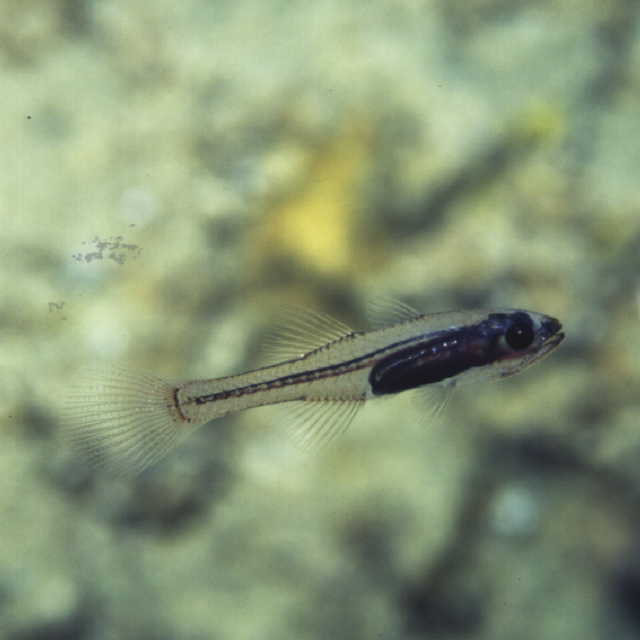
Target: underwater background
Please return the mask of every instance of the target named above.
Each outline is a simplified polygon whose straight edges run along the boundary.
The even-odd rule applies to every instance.
[[[0,639],[273,640],[447,639],[518,640],[636,638],[640,635],[640,4],[632,0],[320,0],[313,2],[270,0],[1,0],[0,5],[0,300]],[[410,396],[368,403],[345,436],[309,456],[298,451],[268,409],[253,410],[208,424],[158,464],[135,478],[116,478],[88,467],[60,442],[61,407],[71,379],[87,364],[120,362],[176,380],[237,373],[260,364],[260,345],[279,310],[293,304],[329,313],[357,329],[367,328],[366,302],[384,294],[426,310],[513,307],[537,310],[561,319],[568,338],[548,359],[513,379],[462,387],[436,418]]]

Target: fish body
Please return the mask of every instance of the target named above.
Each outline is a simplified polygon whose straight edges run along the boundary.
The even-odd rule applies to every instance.
[[[513,309],[422,314],[404,305],[395,311],[395,321],[368,332],[356,332],[327,316],[309,313],[296,316],[294,328],[286,328],[272,342],[282,361],[234,376],[170,383],[156,377],[115,368],[96,376],[89,376],[70,397],[66,432],[72,441],[97,461],[127,471],[139,471],[163,456],[192,428],[239,410],[274,404],[290,405],[299,440],[304,444],[323,443],[346,428],[365,401],[420,387],[439,386],[452,387],[463,382],[505,377],[519,372],[556,348],[564,337],[559,320],[537,312]]]

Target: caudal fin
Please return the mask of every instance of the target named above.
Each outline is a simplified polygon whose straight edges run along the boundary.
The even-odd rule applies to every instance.
[[[63,420],[63,438],[94,466],[104,467],[121,474],[136,474],[163,457],[191,430],[187,422],[181,421],[176,411],[174,396],[175,386],[153,375],[134,372],[118,366],[102,369],[92,369],[81,373],[66,399]]]

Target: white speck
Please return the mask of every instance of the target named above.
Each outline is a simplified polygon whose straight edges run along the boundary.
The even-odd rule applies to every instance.
[[[134,224],[139,227],[143,227],[157,215],[158,211],[158,205],[157,198],[150,190],[143,187],[130,187],[122,193],[120,204],[120,210],[122,218],[130,225]]]
[[[128,331],[124,330],[116,323],[111,321],[110,316],[104,313],[100,315],[96,312],[90,320],[90,327],[86,334],[86,340],[87,350],[94,356],[96,360],[108,360],[122,358],[126,352],[130,342],[131,337]]]
[[[533,533],[539,521],[539,506],[537,498],[529,489],[511,486],[504,489],[496,495],[491,509],[490,524],[496,533],[506,536],[525,536]]]

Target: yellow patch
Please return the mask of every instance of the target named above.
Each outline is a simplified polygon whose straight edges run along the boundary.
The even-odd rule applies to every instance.
[[[324,147],[310,164],[308,174],[300,188],[279,204],[267,216],[267,223],[260,229],[261,237],[257,239],[257,248],[263,258],[283,257],[291,258],[325,276],[341,276],[349,269],[353,260],[353,229],[359,194],[358,190],[369,164],[371,141],[370,131],[360,126],[353,126],[344,130]]]

